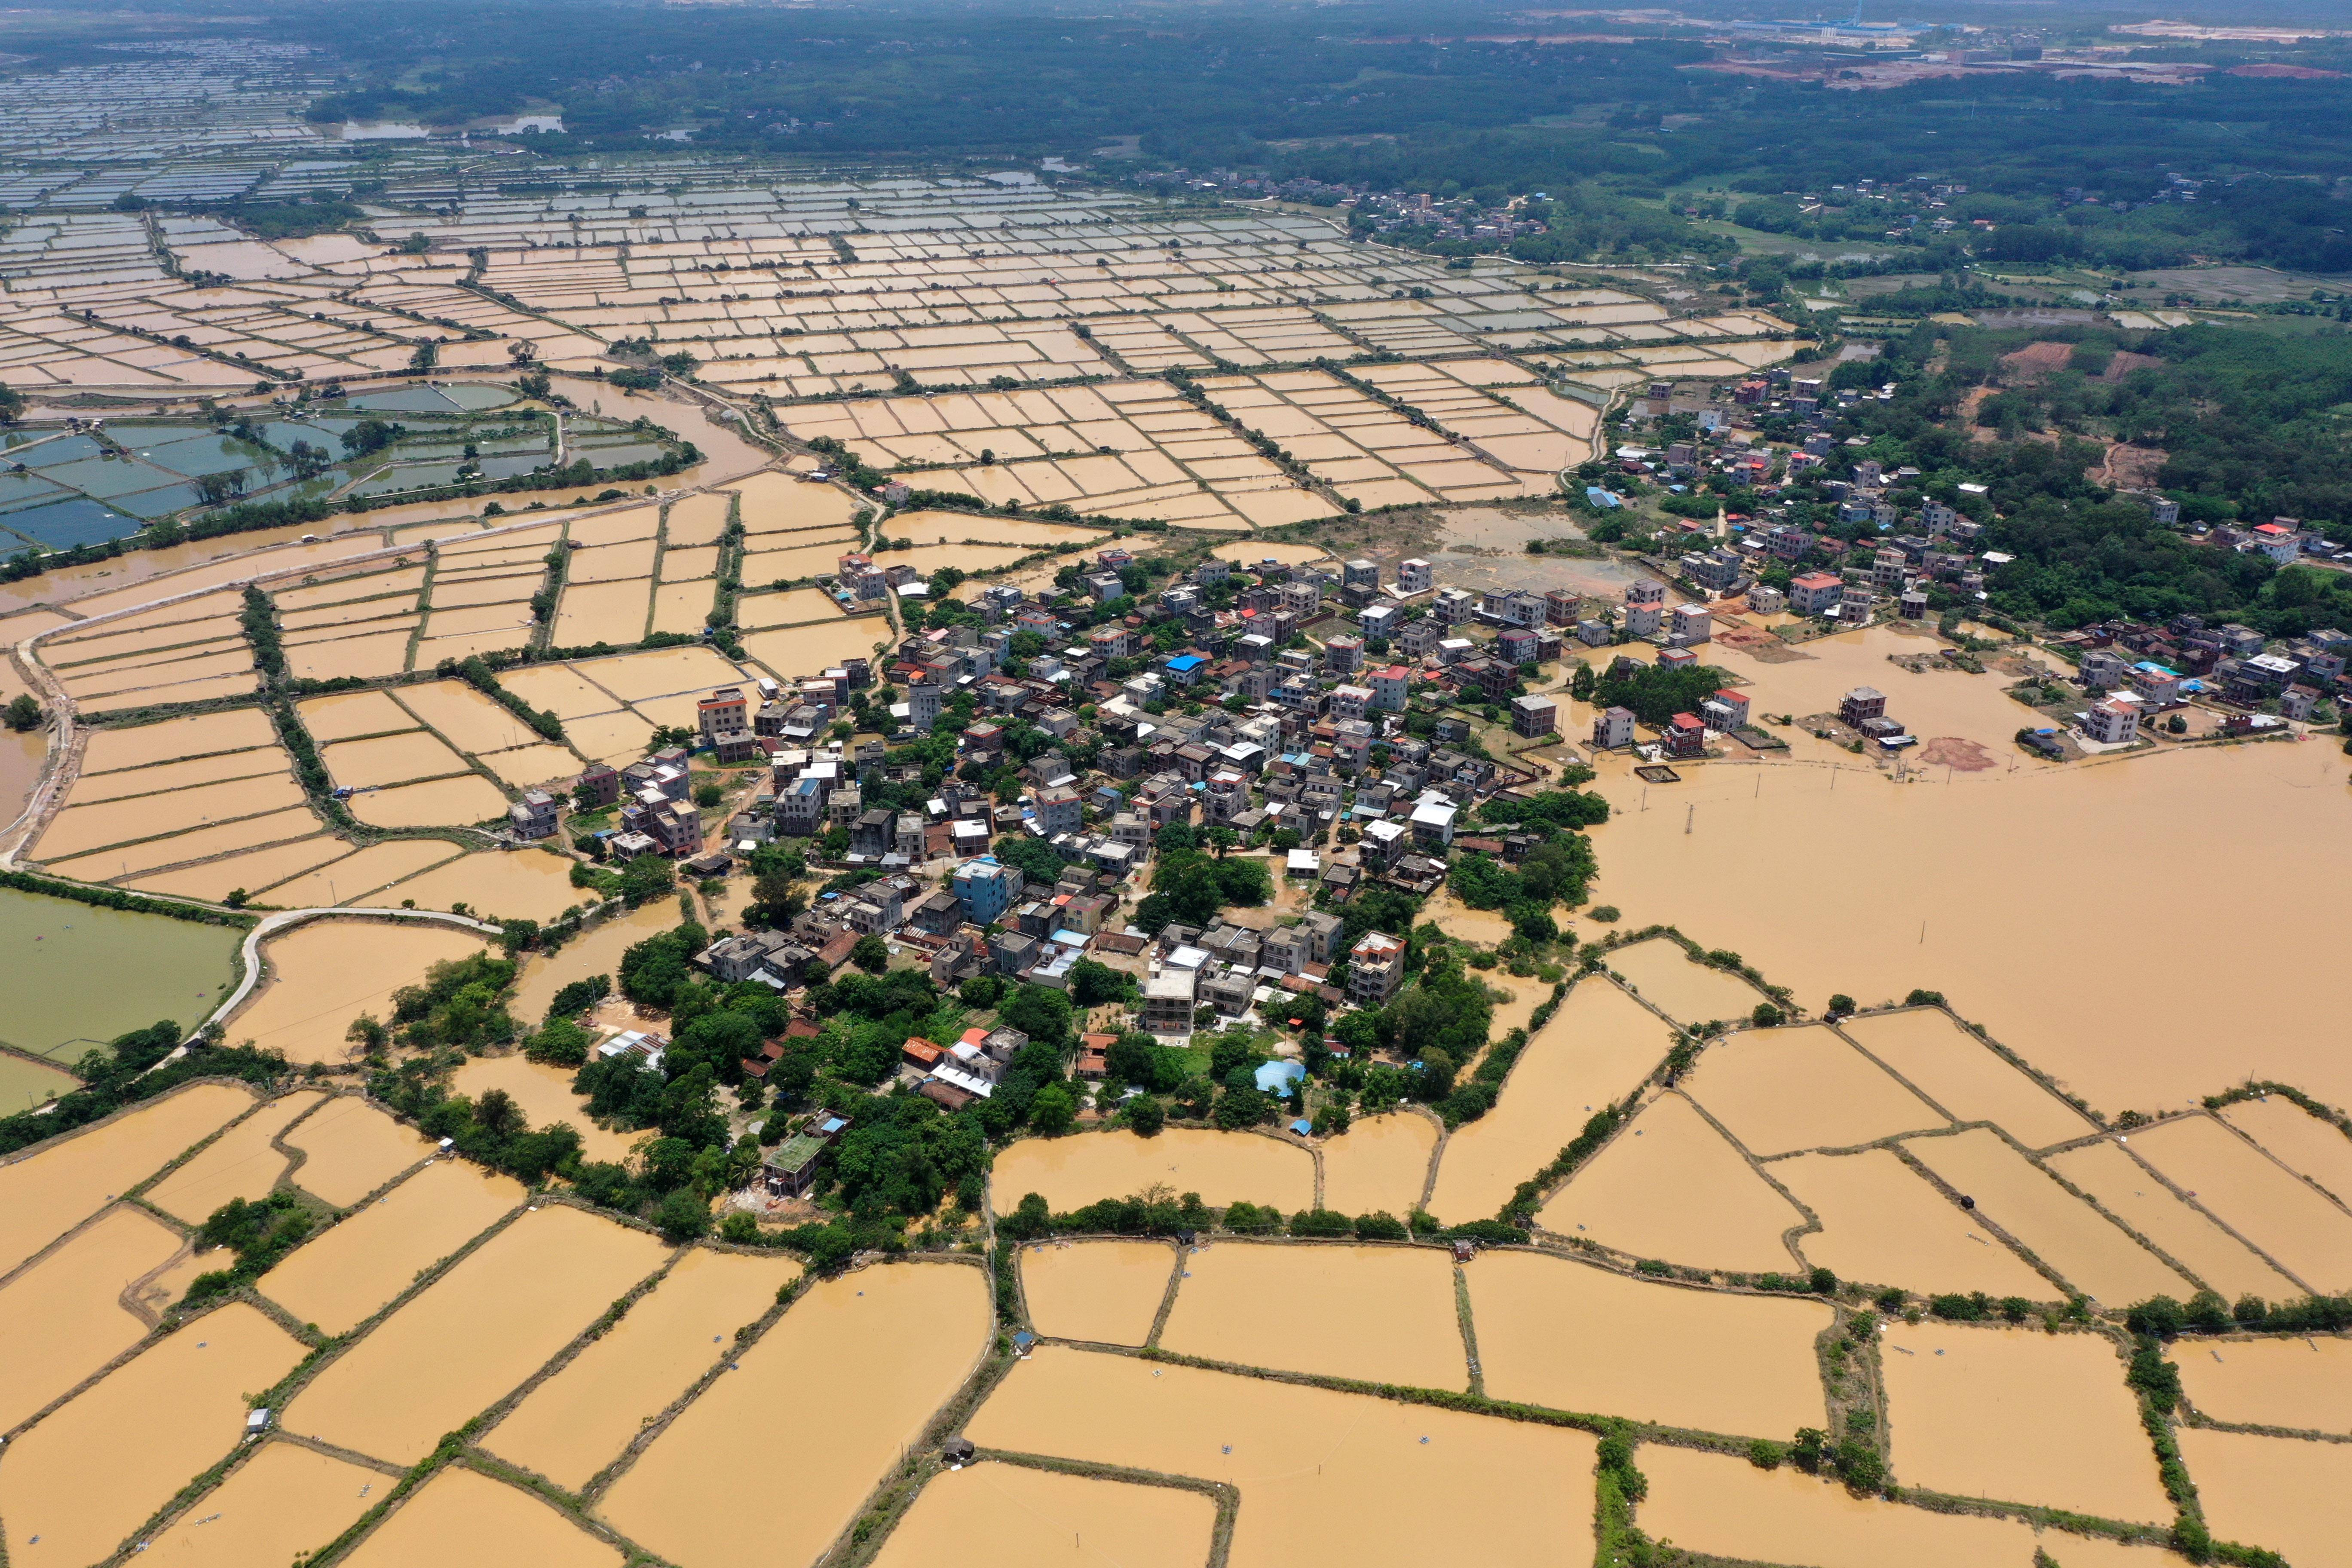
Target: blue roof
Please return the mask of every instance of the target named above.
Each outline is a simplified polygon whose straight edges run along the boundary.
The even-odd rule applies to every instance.
[[[1312,1131],[1312,1124],[1308,1120],[1302,1118],[1294,1121],[1289,1126],[1288,1130],[1297,1136],[1304,1137],[1310,1135]]]
[[[1269,1061],[1260,1066],[1254,1076],[1256,1088],[1262,1092],[1278,1095],[1287,1094],[1292,1086],[1304,1079],[1306,1073],[1303,1065],[1295,1061]]]
[[[1622,504],[1617,496],[1599,487],[1588,487],[1585,493],[1590,503],[1601,509],[1615,509]]]
[[[1171,658],[1166,667],[1172,671],[1189,672],[1198,668],[1206,662],[1201,656],[1182,655]]]

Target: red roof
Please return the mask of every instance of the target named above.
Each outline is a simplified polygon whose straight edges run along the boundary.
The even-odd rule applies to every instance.
[[[1685,731],[1696,731],[1705,729],[1703,723],[1696,717],[1686,712],[1679,712],[1673,715],[1668,723],[1675,729]]]

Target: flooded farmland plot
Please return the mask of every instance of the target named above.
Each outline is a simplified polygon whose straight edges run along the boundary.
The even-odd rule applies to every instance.
[[[2095,1211],[1990,1131],[1979,1127],[1947,1136],[1906,1139],[1902,1148],[1952,1189],[1974,1202],[1975,1211],[1999,1226],[2079,1291],[2104,1308],[2120,1308],[2154,1295],[2186,1296],[2193,1288],[2109,1219]]]
[[[1221,1207],[1238,1200],[1276,1206],[1286,1213],[1313,1206],[1313,1158],[1304,1148],[1268,1137],[1192,1129],[1171,1129],[1149,1139],[1123,1131],[1016,1142],[997,1157],[991,1177],[993,1204],[1008,1214],[1024,1194],[1038,1192],[1055,1213],[1075,1209],[1105,1197],[1126,1196],[1160,1184],[1178,1193],[1198,1192],[1206,1205]]]
[[[5,952],[15,993],[0,1020],[0,1043],[62,1063],[71,1063],[118,1036],[166,1018],[184,1019],[191,1027],[214,1009],[227,991],[239,933],[236,929],[111,909],[0,888],[0,952]]]
[[[1232,1484],[1242,1497],[1230,1560],[1236,1568],[1274,1568],[1319,1560],[1397,1568],[1434,1562],[1473,1562],[1502,1568],[1554,1568],[1591,1537],[1591,1475],[1597,1440],[1583,1432],[1488,1418],[1265,1380],[1048,1346],[1016,1366],[965,1428],[979,1446]],[[1449,1500],[1445,1509],[1397,1508],[1399,1489]]]
[[[1077,1476],[1004,1463],[985,1463],[934,1476],[875,1558],[878,1568],[930,1568],[951,1562],[973,1568],[1029,1568],[1034,1564],[1066,1563],[1077,1568],[1114,1563],[1121,1568],[1196,1568],[1207,1559],[1216,1510],[1213,1500],[1199,1491]]]
[[[1159,1342],[1167,1351],[1225,1363],[1366,1381],[1456,1390],[1467,1388],[1468,1377],[1450,1256],[1435,1247],[1266,1244],[1224,1241],[1185,1256],[1173,1307]]]
[[[1887,1324],[1880,1345],[1894,1477],[1899,1483],[1952,1494],[2039,1505],[2133,1521],[2163,1521],[2172,1515],[2116,1345],[2102,1334],[1928,1322]]]
[[[723,1358],[737,1352],[736,1332],[756,1322],[803,1270],[795,1260],[738,1256],[695,1248],[675,1262],[652,1292],[635,1302],[621,1321],[524,1399],[484,1440],[492,1452],[576,1492],[621,1454],[631,1439]]]
[[[306,1242],[262,1279],[260,1291],[297,1319],[331,1335],[347,1332],[407,1289],[424,1270],[453,1254],[524,1202],[521,1185],[459,1161],[442,1159],[425,1166]]]
[[[1439,1127],[1428,1118],[1409,1111],[1356,1120],[1347,1131],[1325,1140],[1320,1150],[1323,1170],[1322,1207],[1353,1216],[1382,1211],[1401,1219],[1419,1205],[1439,1137]]]
[[[1019,1253],[1022,1288],[1031,1324],[1040,1335],[1131,1346],[1147,1342],[1182,1255],[1165,1242],[1154,1241],[1092,1240],[1047,1242],[1024,1247]]]
[[[181,1236],[133,1207],[121,1205],[109,1210],[0,1288],[0,1340],[10,1351],[0,1362],[0,1431],[15,1427],[143,1339],[150,1326],[120,1304],[133,1283],[160,1270],[184,1249]]]
[[[230,1454],[246,1428],[247,1392],[271,1387],[300,1361],[305,1348],[251,1306],[231,1302],[155,1342],[7,1446],[0,1457],[0,1521],[9,1539],[51,1562],[90,1565],[110,1555],[131,1531],[173,1497],[194,1474]]]
[[[2049,1166],[2187,1269],[2203,1285],[2233,1300],[2245,1293],[2280,1300],[2303,1293],[2302,1289],[2205,1212],[2181,1198],[2117,1142],[2101,1141],[2049,1156]]]
[[[1616,986],[1591,977],[1575,985],[1550,1021],[1529,1042],[1517,1062],[1493,1111],[1453,1132],[1442,1152],[1430,1211],[1450,1223],[1493,1217],[1521,1183],[1544,1169],[1596,1111],[1623,1100],[1663,1061],[1673,1042],[1670,1027]]]
[[[262,951],[270,978],[223,1025],[227,1039],[284,1053],[289,1060],[342,1062],[355,1048],[345,1036],[349,1025],[363,1012],[383,1020],[392,1016],[391,994],[401,987],[418,983],[434,963],[458,959],[483,949],[479,934],[423,921],[353,920],[331,917],[310,920],[268,940]]]
[[[0,1163],[0,1274],[14,1269],[85,1219],[254,1105],[253,1098],[242,1088],[197,1083]]]
[[[583,1160],[624,1163],[645,1134],[615,1132],[597,1125],[587,1111],[584,1100],[572,1093],[572,1070],[533,1062],[520,1055],[473,1058],[460,1067],[451,1079],[452,1091],[476,1100],[492,1089],[506,1091],[532,1127],[540,1130],[561,1122],[579,1131]]]
[[[236,1197],[255,1202],[267,1195],[291,1163],[289,1157],[271,1145],[291,1123],[323,1102],[320,1093],[296,1091],[262,1105],[153,1184],[142,1195],[147,1202],[191,1226],[199,1226],[218,1207]]]
[[[479,851],[446,860],[380,891],[377,903],[404,903],[411,900],[420,909],[450,910],[464,902],[478,920],[509,918],[550,921],[581,897],[569,882],[571,860],[541,849]]]
[[[1948,1125],[1945,1118],[1824,1026],[1739,1031],[1704,1051],[1685,1091],[1751,1153],[1768,1157],[1806,1149],[1854,1147],[1899,1133]]]
[[[2184,1427],[2178,1433],[2183,1458],[2198,1485],[2200,1504],[2216,1536],[2278,1552],[2294,1564],[2329,1568],[2346,1562],[2346,1542],[2352,1540],[2352,1446]]]
[[[2283,1096],[2264,1096],[2229,1106],[2219,1112],[2221,1119],[2286,1166],[2312,1181],[2340,1204],[2352,1203],[2352,1140],[2335,1125],[2310,1113]]]
[[[1551,1232],[1596,1242],[1635,1256],[1690,1267],[1755,1272],[1785,1270],[1795,1262],[1785,1235],[1806,1223],[1805,1215],[1681,1094],[1669,1091],[1651,1101],[1538,1212],[1538,1223]]]
[[[611,1302],[654,1270],[664,1250],[652,1237],[565,1206],[553,1205],[523,1215],[320,1372],[287,1408],[287,1429],[396,1464],[412,1464],[430,1451],[441,1436],[520,1387]]]
[[[0,1050],[0,1115],[33,1109],[76,1087],[79,1081],[69,1073],[32,1058]]]
[[[358,1568],[404,1568],[425,1562],[446,1568],[505,1568],[527,1563],[534,1568],[624,1568],[625,1555],[528,1492],[460,1466],[444,1468],[404,1501],[342,1561]]]
[[[1822,1229],[1797,1237],[1797,1249],[1809,1265],[1831,1268],[1841,1279],[1898,1286],[1924,1294],[1980,1290],[1996,1298],[2015,1294],[2034,1301],[2056,1299],[2058,1288],[2037,1273],[1985,1226],[1882,1148],[1842,1155],[1809,1153],[1770,1163],[1771,1175],[1817,1217]]]
[[[248,1568],[254,1564],[293,1561],[302,1553],[315,1552],[353,1523],[393,1483],[386,1474],[289,1442],[270,1441],[263,1444],[225,1480],[148,1538],[137,1558],[143,1568],[161,1563],[175,1568]]]
[[[1466,1268],[1472,1318],[1487,1390],[1494,1397],[1718,1432],[1773,1436],[1824,1422],[1826,1408],[1813,1341],[1834,1321],[1832,1309],[1817,1300],[1727,1294],[1635,1279],[1579,1261],[1520,1251],[1486,1253]],[[1580,1331],[1563,1334],[1560,1324],[1573,1321]]]
[[[2352,1215],[2212,1116],[2199,1114],[2145,1129],[2131,1136],[2132,1150],[2176,1188],[2227,1225],[2316,1292],[2341,1293],[2352,1287]]]
[[[341,1096],[282,1136],[285,1143],[305,1156],[292,1176],[295,1184],[331,1205],[347,1207],[435,1152],[434,1143],[357,1096]]]
[[[1843,1019],[1837,1027],[1869,1055],[1958,1121],[1990,1121],[2029,1148],[2042,1148],[2086,1136],[2097,1130],[2088,1118],[1958,1025],[1939,1008],[1916,1008]]]
[[[1812,1477],[1788,1466],[1766,1472],[1742,1458],[1649,1445],[1637,1449],[1637,1463],[1650,1481],[1650,1493],[1637,1510],[1638,1523],[1654,1539],[1670,1541],[1685,1551],[1733,1560],[1801,1564],[1809,1568],[2036,1568],[2037,1544],[2067,1568],[2076,1562],[2075,1538],[2051,1531],[2038,1541],[2031,1527],[2015,1520],[1939,1512],[1855,1495],[1832,1479]],[[2151,1551],[2148,1568],[2179,1561]]]
[[[1695,1025],[1715,1019],[1744,1021],[1764,996],[1738,977],[1691,960],[1678,943],[1661,937],[1614,950],[1606,956],[1607,966],[1625,980],[1639,995],[1678,1022]]]
[[[2352,1436],[2352,1341],[2327,1335],[2265,1339],[2182,1342],[2172,1352],[2189,1401],[2200,1415],[2213,1422]]]
[[[899,1263],[862,1268],[814,1285],[641,1452],[598,1502],[597,1513],[623,1533],[673,1562],[692,1565],[759,1561],[813,1562],[850,1522],[866,1496],[978,1363],[990,1334],[987,1279],[980,1269],[944,1263]],[[709,1508],[711,1496],[755,1492],[777,1506],[767,1510]]]

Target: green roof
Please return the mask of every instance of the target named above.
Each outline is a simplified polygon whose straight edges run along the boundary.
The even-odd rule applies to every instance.
[[[812,1135],[803,1133],[790,1138],[778,1147],[766,1164],[785,1171],[799,1171],[811,1163],[825,1145],[824,1141]]]

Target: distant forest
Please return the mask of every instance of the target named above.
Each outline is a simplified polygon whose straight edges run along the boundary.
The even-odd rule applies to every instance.
[[[409,118],[446,126],[545,103],[561,105],[566,130],[536,143],[555,154],[644,147],[652,134],[683,130],[703,150],[835,155],[1081,156],[1113,137],[1140,138],[1139,168],[1233,168],[1490,200],[1540,192],[1560,202],[1569,237],[1533,260],[1645,248],[1723,249],[1658,198],[1708,184],[1746,226],[1827,241],[1879,236],[1885,218],[1865,205],[1806,212],[1785,196],[1924,175],[1970,187],[1952,216],[1997,221],[1979,255],[2016,261],[2079,258],[2146,268],[2203,258],[2352,271],[2341,181],[2352,167],[2352,80],[2210,75],[2193,88],[2020,76],[1928,81],[1894,91],[1846,91],[1698,69],[1709,47],[1676,37],[1536,45],[1475,41],[1462,33],[1525,24],[1449,4],[1176,8],[1117,3],[1082,16],[1003,2],[948,9],[671,7],[583,0],[483,0],[459,7],[394,8],[336,2],[287,9],[268,21],[272,36],[316,44],[341,62],[343,81],[310,110],[315,118]],[[2218,183],[2194,201],[2116,213],[2059,203],[2069,188],[2143,203],[2174,174]],[[2309,46],[2297,59],[2352,70],[2352,40]],[[254,8],[212,25],[250,37]],[[2209,52],[2195,57],[2226,68],[2239,57]],[[53,52],[93,56],[79,38]]]

